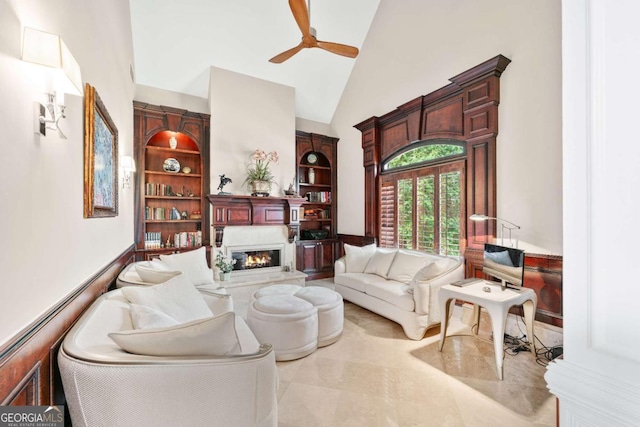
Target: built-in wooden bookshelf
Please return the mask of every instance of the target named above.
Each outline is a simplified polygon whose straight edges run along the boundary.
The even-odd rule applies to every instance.
[[[322,135],[296,131],[296,177],[297,189],[301,197],[307,200],[300,206],[300,238],[297,243],[297,268],[308,274],[308,280],[333,276],[333,266],[337,251],[337,145],[338,139]]]
[[[179,252],[209,245],[209,204],[205,196],[209,193],[209,115],[171,108],[134,102],[134,129],[136,164],[138,172],[136,190],[136,258],[140,260],[154,257],[161,253]]]

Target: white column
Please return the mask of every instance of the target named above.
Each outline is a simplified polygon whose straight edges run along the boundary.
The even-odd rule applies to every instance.
[[[640,263],[637,258],[638,232],[637,220],[640,209],[640,142],[638,134],[640,87],[637,82],[640,68],[640,2],[636,0],[563,0],[563,192],[564,262],[563,289],[564,311],[564,359],[551,364],[545,377],[549,388],[560,400],[560,425],[565,426],[640,426],[640,343],[638,329],[640,322]]]

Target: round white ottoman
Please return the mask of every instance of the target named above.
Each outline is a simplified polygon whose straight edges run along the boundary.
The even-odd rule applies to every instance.
[[[267,343],[273,345],[276,361],[284,361],[301,358],[315,351],[318,345],[318,323],[317,308],[310,303],[304,300],[291,295],[267,295],[257,299],[250,304],[247,315],[247,323],[260,343]]]
[[[297,292],[302,289],[302,286],[291,284],[278,284],[274,285],[270,285],[262,288],[257,291],[253,294],[254,299],[258,299],[265,296],[274,295],[293,295]]]
[[[318,311],[318,347],[323,347],[332,344],[338,340],[342,334],[344,321],[344,307],[342,295],[330,289],[319,286],[306,286],[295,293],[295,297],[305,300],[312,304]]]

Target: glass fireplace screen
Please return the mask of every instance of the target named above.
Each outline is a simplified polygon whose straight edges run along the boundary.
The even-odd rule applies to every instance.
[[[239,270],[249,270],[270,267],[277,267],[281,266],[280,249],[273,249],[271,250],[232,251],[232,258],[236,260],[236,264],[234,266],[234,271]]]

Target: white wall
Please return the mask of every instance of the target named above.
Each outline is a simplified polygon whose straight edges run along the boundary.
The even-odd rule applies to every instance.
[[[336,133],[334,129],[328,124],[306,119],[296,118],[296,130],[301,131],[323,135],[335,137]]]
[[[382,0],[331,124],[340,139],[338,146],[339,171],[338,228],[340,233],[362,235],[364,231],[364,184],[362,162],[361,133],[352,126],[370,117],[383,115],[410,100],[446,85],[449,78],[501,53],[512,60],[501,78],[501,101],[499,115],[497,190],[498,215],[521,226],[518,236],[522,247],[531,252],[562,254],[561,101],[561,27],[560,0],[542,0],[534,2],[526,0],[406,0],[402,1]]]
[[[211,128],[211,191],[216,194],[219,183],[219,175],[224,174],[234,180],[223,189],[236,194],[250,194],[243,184],[246,177],[246,169],[253,151],[259,148],[267,152],[275,151],[279,154],[280,160],[278,165],[272,165],[272,171],[279,185],[272,188],[271,196],[284,196],[283,192],[293,180],[295,175],[295,92],[293,88],[211,66],[210,94]]]
[[[83,80],[96,88],[119,132],[120,154],[132,155],[133,87],[129,75],[129,64],[133,60],[128,1],[90,2],[82,0],[0,0],[0,92],[4,101],[0,104],[0,142],[5,160],[4,178],[0,190],[0,234],[3,238],[0,253],[0,271],[4,272],[0,285],[0,345],[11,338],[133,244],[133,190],[120,190],[118,217],[103,219],[83,219],[83,98],[66,95],[67,118],[60,124],[68,139],[62,140],[49,132],[46,138],[34,134],[34,101],[44,101],[46,68],[20,60],[22,27],[27,26],[61,35],[82,69]]]
[[[136,84],[134,98],[137,101],[148,103],[154,105],[159,105],[182,109],[193,112],[209,114],[209,103],[208,99],[186,94],[165,90],[144,85]]]

